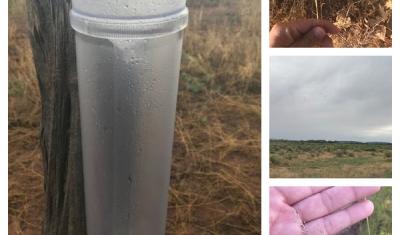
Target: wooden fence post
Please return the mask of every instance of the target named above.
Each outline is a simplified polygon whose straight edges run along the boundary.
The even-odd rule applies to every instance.
[[[82,163],[79,111],[78,88],[77,83],[74,34],[69,21],[70,0],[27,0],[27,7],[31,42],[38,81],[40,89],[42,106],[41,133],[41,142],[44,170],[45,208],[43,226],[43,234],[49,235],[60,234],[82,235],[86,233],[83,184]]]

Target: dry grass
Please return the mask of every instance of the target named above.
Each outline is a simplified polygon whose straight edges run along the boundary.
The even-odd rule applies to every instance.
[[[167,234],[261,234],[260,155],[260,92],[261,88],[260,73],[260,0],[236,0],[232,1],[218,0],[193,0],[188,3],[190,10],[190,24],[185,34],[184,49],[177,113],[169,205]],[[40,98],[32,60],[32,55],[25,29],[26,25],[23,0],[11,0],[10,4],[9,37],[9,234],[40,234],[43,205],[43,179],[38,134],[40,118]]]
[[[35,77],[35,72],[32,59],[32,54],[28,39],[25,33],[26,21],[23,4],[10,4],[10,8],[9,31],[9,105],[8,113],[9,117],[9,147],[8,166],[9,188],[8,192],[9,202],[9,234],[38,234],[41,226],[41,212],[43,209],[43,181],[40,149],[38,144],[40,105],[38,86]]]
[[[279,22],[284,22],[301,18],[314,18],[325,19],[331,21],[341,29],[341,33],[337,35],[332,36],[335,47],[391,47],[392,43],[392,0],[301,0],[270,0],[270,27]]]

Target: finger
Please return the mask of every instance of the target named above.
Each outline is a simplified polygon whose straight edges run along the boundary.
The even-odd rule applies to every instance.
[[[323,47],[328,48],[333,47],[333,43],[332,39],[328,36],[325,36],[325,37],[320,44],[320,47]]]
[[[278,23],[274,25],[270,31],[269,37],[270,41],[270,47],[287,47],[292,45],[295,41],[303,36],[312,29],[316,27],[322,27],[326,33],[335,34],[341,31],[333,24],[329,22],[324,20],[310,19],[301,19],[303,20],[298,20],[286,23]]]
[[[292,47],[311,47],[316,46],[321,44],[321,43],[327,35],[327,34],[324,28],[318,26],[313,28],[309,31],[303,36],[294,42],[291,46]]]
[[[280,192],[283,196],[285,200],[285,202],[289,205],[295,204],[295,203],[300,201],[311,196],[312,195],[320,192],[330,187],[276,187],[274,188]]]
[[[303,34],[307,33],[309,31],[313,28],[318,26],[324,28],[324,29],[327,33],[334,34],[338,33],[341,31],[334,24],[330,22],[325,20],[309,19],[299,19],[301,20],[297,20],[290,24],[291,30],[297,31],[298,33]]]
[[[284,24],[278,23],[274,25],[270,31],[269,36],[270,43],[270,47],[287,47],[291,45],[295,40],[295,39],[292,35],[287,24]]]
[[[355,204],[343,210],[334,213],[328,216],[313,221],[305,224],[305,230],[306,234],[313,235],[319,235],[321,234],[332,235],[336,234],[346,228],[364,219],[371,215],[374,209],[373,203],[367,200]]]
[[[364,198],[373,194],[379,191],[381,189],[378,187],[333,187],[312,196],[300,202],[293,206],[299,214],[304,223],[324,216],[332,213],[354,202]]]

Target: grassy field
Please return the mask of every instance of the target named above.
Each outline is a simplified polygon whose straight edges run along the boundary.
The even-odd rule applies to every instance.
[[[392,187],[382,187],[380,192],[368,199],[374,203],[374,212],[372,216],[368,220],[368,222],[364,220],[361,227],[361,233],[359,234],[365,235],[363,234],[369,235],[367,234],[376,235],[392,235]],[[370,232],[368,234],[368,227]]]
[[[364,220],[358,224],[346,229],[337,235],[392,235],[392,187],[382,187],[380,191],[376,194],[371,197],[366,198],[374,203],[374,212],[369,218]]]
[[[260,67],[261,55],[260,0],[190,0],[188,4],[190,11],[190,22],[185,34],[178,102],[168,215],[167,234],[261,234],[261,205],[260,130],[261,93]],[[25,6],[23,0],[9,0],[9,173],[9,234],[40,234],[44,201],[41,153],[38,139],[41,109],[39,92],[26,27]]]
[[[297,19],[306,18],[315,18],[328,20],[338,26],[342,30],[340,34],[332,36],[335,47],[391,47],[392,43],[392,0],[377,0],[359,1],[337,0],[270,0],[270,27],[279,22],[284,22]]]
[[[348,178],[390,178],[392,174],[391,168],[392,148],[391,144],[386,144],[338,143],[333,143],[313,141],[298,141],[270,140],[270,176],[276,178]]]

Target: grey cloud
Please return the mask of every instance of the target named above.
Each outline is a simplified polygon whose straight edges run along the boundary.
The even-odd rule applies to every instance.
[[[299,139],[319,139],[342,140],[373,141],[391,141],[392,110],[391,89],[391,57],[323,57],[311,56],[309,57],[272,57],[270,67],[270,138]]]

